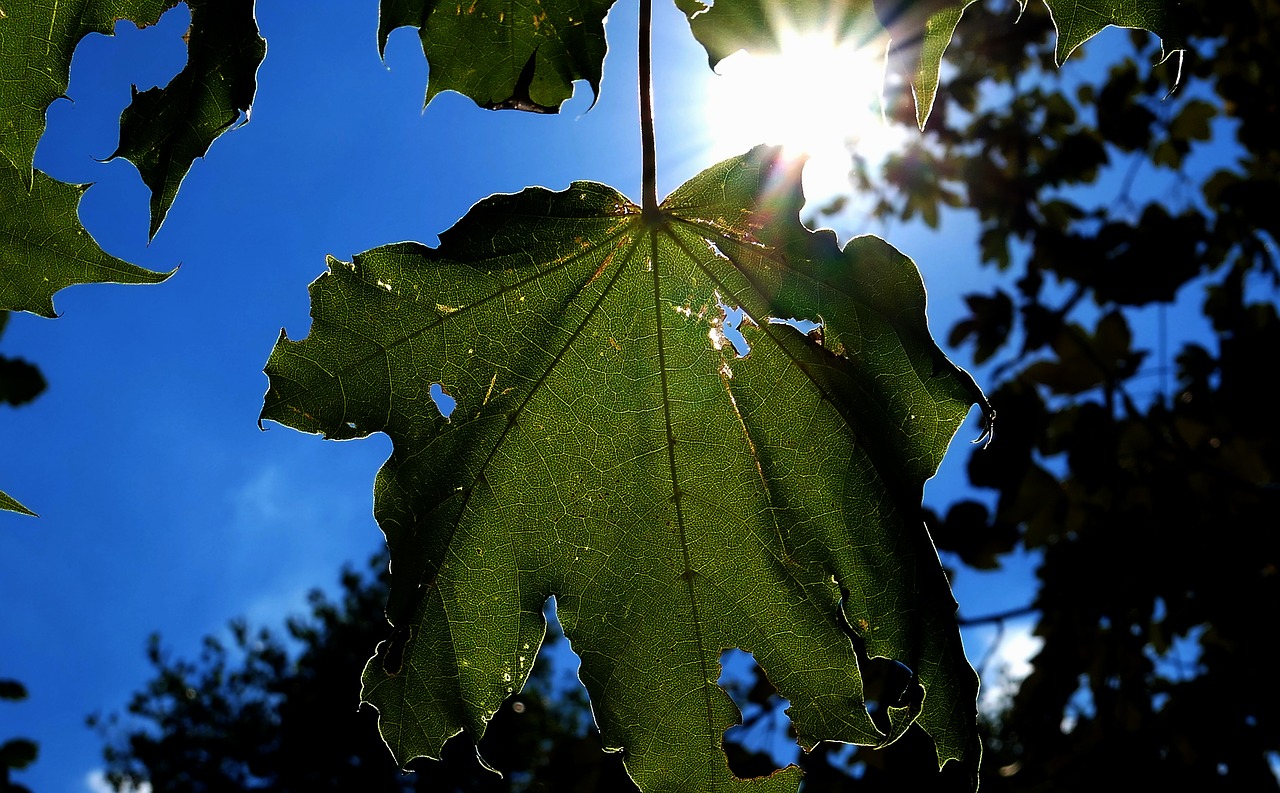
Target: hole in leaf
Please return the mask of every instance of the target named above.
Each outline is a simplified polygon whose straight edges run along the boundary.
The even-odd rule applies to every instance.
[[[751,348],[740,328],[757,325],[754,321],[742,308],[726,304],[717,291],[715,295],[716,304],[721,312],[721,317],[712,320],[709,335],[714,349],[719,350],[723,349],[726,341],[731,344],[738,358],[745,358],[750,352]]]
[[[854,779],[862,779],[866,772],[866,764],[860,755],[860,751],[866,751],[868,747],[861,747],[850,744],[842,744],[825,752],[825,757],[827,764]]]
[[[783,325],[793,328],[805,335],[822,344],[824,323],[820,319],[816,321],[806,319],[773,317],[767,317],[768,324]]]
[[[918,699],[923,693],[910,668],[900,662],[886,658],[867,658],[859,648],[859,661],[864,683],[864,693],[867,709],[873,720],[882,731],[889,732],[891,727],[888,709],[906,707],[919,704]]]
[[[721,673],[717,682],[729,695],[742,714],[742,723],[727,730],[724,735],[724,749],[732,772],[739,778],[752,778],[766,776],[788,765],[797,763],[800,753],[794,728],[786,711],[791,704],[778,694],[750,653],[735,648],[723,651],[720,658]]]
[[[923,689],[916,679],[914,671],[903,663],[889,658],[869,656],[864,635],[875,629],[865,617],[855,615],[853,624],[849,623],[846,609],[849,598],[848,591],[841,587],[842,600],[836,617],[851,643],[857,657],[863,680],[865,702],[868,713],[879,728],[886,733],[891,731],[889,708],[919,706],[924,693]]]
[[[448,419],[456,407],[457,403],[455,399],[446,393],[440,383],[433,383],[430,387],[429,393],[433,402],[443,418]]]
[[[1072,733],[1081,719],[1089,720],[1096,716],[1096,712],[1090,678],[1087,674],[1079,674],[1078,679],[1078,685],[1075,691],[1069,699],[1064,709],[1062,718],[1059,724],[1059,731],[1065,735]]]
[[[465,732],[444,745],[445,764],[427,759],[415,759],[409,767],[437,778],[455,768],[472,780],[471,787],[508,790],[507,782],[497,785],[487,772],[496,771],[509,781],[511,790],[535,790],[543,787],[532,782],[547,779],[547,746],[556,745],[553,757],[570,764],[575,774],[600,780],[600,785],[591,789],[608,789],[624,793],[637,790],[627,777],[620,753],[605,753],[588,704],[587,693],[578,676],[580,660],[563,634],[556,613],[555,597],[550,597],[542,608],[548,629],[540,649],[532,641],[516,649],[515,665],[534,664],[522,690],[509,694],[497,708],[478,745],[472,745]]]

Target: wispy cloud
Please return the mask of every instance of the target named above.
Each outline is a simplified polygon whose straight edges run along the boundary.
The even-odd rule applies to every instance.
[[[1031,660],[1043,647],[1043,640],[1032,634],[1034,619],[1026,619],[1008,623],[1002,631],[992,630],[978,641],[995,642],[994,646],[987,650],[986,661],[982,666],[982,687],[979,699],[979,708],[986,713],[992,713],[1001,709],[1032,670]]]
[[[90,793],[118,793],[107,780],[104,773],[101,769],[88,772],[84,779],[84,789]],[[138,786],[127,785],[121,789],[119,793],[151,793],[152,787],[148,782]]]

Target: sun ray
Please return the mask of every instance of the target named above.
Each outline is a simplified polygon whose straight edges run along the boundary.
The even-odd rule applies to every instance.
[[[787,157],[808,157],[804,178],[805,190],[810,201],[824,201],[850,191],[851,152],[856,152],[874,165],[902,143],[903,129],[885,122],[882,97],[887,40],[860,41],[850,38],[840,39],[831,31],[798,32],[784,27],[778,31],[779,48],[775,54],[754,54],[742,50],[722,60],[707,89],[706,120],[711,129],[713,157],[728,157],[763,142],[782,146]]]

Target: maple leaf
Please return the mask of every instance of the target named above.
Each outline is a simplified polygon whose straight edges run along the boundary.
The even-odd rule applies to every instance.
[[[38,515],[2,491],[0,491],[0,510],[10,511],[31,516],[36,516]]]
[[[544,0],[526,5],[492,0],[458,0],[452,3],[435,0],[381,0],[379,15],[379,49],[384,51],[390,31],[403,26],[416,26],[430,67],[426,103],[448,89],[465,95],[489,109],[517,109],[536,112],[556,112],[562,103],[572,96],[574,80],[587,79],[594,94],[598,94],[605,51],[604,18],[614,0]]]
[[[390,31],[403,26],[417,27],[430,70],[426,102],[446,90],[457,91],[490,109],[511,108],[539,112],[555,112],[572,94],[572,81],[585,78],[597,96],[605,48],[603,21],[614,0],[550,0],[525,6],[481,0],[444,3],[437,0],[380,0],[379,47],[384,50]],[[711,68],[736,51],[778,52],[786,32],[825,32],[838,41],[849,39],[882,51],[891,43],[896,64],[905,71],[915,96],[918,125],[923,129],[937,96],[942,59],[962,16],[974,0],[858,0],[836,3],[825,0],[718,0],[712,4],[696,0],[674,0],[688,18],[692,32],[707,51]],[[1058,29],[1057,59],[1060,64],[1081,44],[1109,25],[1145,29],[1161,37],[1170,55],[1183,46],[1172,21],[1173,0],[1044,0]]]
[[[121,115],[121,140],[112,157],[122,157],[134,163],[151,191],[149,235],[154,238],[173,202],[181,183],[196,158],[203,157],[214,140],[248,114],[256,89],[256,73],[266,54],[266,44],[259,34],[254,17],[254,0],[187,0],[193,18],[187,35],[188,57],[185,67],[163,88],[153,88],[140,93],[134,89],[131,103]]]
[[[1107,27],[1112,26],[1147,30],[1162,38],[1166,58],[1183,46],[1173,23],[1174,3],[1167,0],[1043,0],[1051,14],[1058,36],[1055,52],[1056,61],[1060,65],[1082,44]]]
[[[32,182],[32,163],[37,143],[44,131],[46,110],[51,103],[65,95],[68,84],[72,53],[82,38],[93,32],[112,36],[115,23],[125,17],[140,27],[155,24],[165,10],[177,5],[178,0],[91,0],[72,4],[46,0],[5,0],[0,10],[0,90],[0,155],[22,174],[24,183],[29,187]]]
[[[265,44],[257,32],[252,0],[189,0],[193,23],[186,37],[189,49],[188,62],[168,86],[137,93],[122,116],[122,139],[115,154],[134,162],[152,193],[150,235],[157,232],[191,163],[208,149],[211,142],[247,112],[256,88],[255,72],[265,53]],[[0,95],[0,156],[18,171],[26,188],[32,188],[34,150],[44,130],[47,106],[66,95],[72,54],[80,41],[92,32],[111,36],[117,21],[130,20],[140,28],[157,23],[163,13],[178,5],[181,0],[84,0],[72,4],[35,0],[6,0],[0,11]],[[18,202],[17,195],[7,197],[10,204]]]
[[[261,418],[336,439],[388,433],[395,446],[375,485],[375,512],[392,553],[391,634],[365,669],[363,698],[379,710],[381,732],[399,761],[438,755],[445,740],[463,730],[476,740],[504,699],[522,687],[544,635],[543,605],[554,594],[564,631],[582,658],[581,670],[606,747],[624,749],[627,768],[644,790],[723,790],[738,786],[720,748],[723,734],[740,716],[716,682],[723,649],[748,650],[784,698],[803,747],[825,740],[882,745],[917,720],[935,740],[939,762],[958,759],[975,775],[980,751],[975,725],[976,677],[963,657],[951,593],[919,514],[922,488],[971,405],[986,402],[970,377],[947,360],[927,332],[921,278],[910,260],[876,237],[859,237],[840,250],[833,234],[801,227],[798,167],[778,165],[776,150],[760,148],[705,170],[666,199],[652,219],[611,187],[578,181],[561,193],[534,188],[481,201],[433,249],[409,242],[383,247],[331,266],[312,287],[312,331],[300,342],[282,335],[266,367],[270,383]],[[891,658],[914,670],[916,683],[881,728],[865,709],[855,638],[871,657]],[[771,789],[795,790],[800,772],[792,767],[760,783]],[[442,391],[454,401],[448,418],[439,405]]]
[[[52,318],[57,316],[51,299],[58,290],[75,284],[107,282],[133,284],[158,283],[173,274],[150,271],[107,254],[100,248],[79,222],[77,208],[87,186],[66,184],[35,170],[30,190],[23,185],[21,172],[0,161],[0,310],[21,310]]]

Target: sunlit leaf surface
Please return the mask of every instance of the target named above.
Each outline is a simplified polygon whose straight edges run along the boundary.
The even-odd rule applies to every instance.
[[[598,94],[605,51],[604,18],[613,0],[537,0],[528,3],[484,0],[381,0],[379,16],[379,47],[383,49],[392,30],[404,26],[417,27],[430,68],[426,101],[451,89],[490,109],[510,108],[538,112],[555,112],[572,94],[574,80],[586,80],[594,93]]]
[[[121,117],[121,140],[113,156],[124,157],[135,164],[152,193],[150,233],[154,237],[172,204],[181,183],[195,159],[204,155],[214,140],[248,113],[256,90],[256,71],[266,55],[266,43],[259,35],[254,16],[254,0],[189,0],[193,22],[187,36],[188,60],[182,71],[164,87],[136,93]]]
[[[0,155],[23,175],[23,181],[29,185],[35,148],[45,126],[45,111],[52,102],[66,94],[73,51],[83,37],[91,33],[111,34],[118,19],[129,19],[140,27],[156,23],[164,11],[176,5],[179,0],[78,0],[74,2],[55,0],[3,0],[0,4]]]
[[[36,169],[30,193],[23,184],[20,171],[0,162],[0,310],[26,311],[50,318],[57,316],[52,301],[54,293],[65,287],[77,284],[110,282],[131,284],[158,283],[170,274],[149,271],[105,253],[79,223],[77,206],[87,186],[62,183]]]
[[[1052,15],[1058,35],[1055,56],[1060,65],[1075,49],[1108,26],[1143,29],[1154,33],[1163,39],[1166,52],[1181,46],[1181,39],[1176,37],[1172,22],[1174,4],[1168,0],[1044,0]]]
[[[16,500],[11,497],[2,491],[0,491],[0,510],[5,510],[27,515],[32,516],[36,516],[36,514]]]
[[[153,24],[179,0],[4,0],[0,6],[0,309],[26,310],[54,317],[51,294],[67,285],[92,282],[153,283],[165,277],[103,254],[79,223],[75,209],[84,188],[58,182],[32,169],[35,147],[44,130],[46,108],[66,93],[73,50],[90,33],[112,34],[116,21],[129,20],[140,26]],[[191,0],[193,23],[187,37],[189,56],[186,66],[166,88],[137,93],[122,117],[121,145],[115,154],[134,161],[152,192],[151,234],[157,230],[194,158],[202,155],[214,138],[231,126],[248,107],[254,93],[256,69],[266,51],[254,21],[252,0]]]
[[[919,515],[922,488],[971,405],[984,401],[970,377],[947,361],[927,332],[921,279],[910,261],[877,237],[860,237],[840,250],[833,235],[800,226],[798,174],[777,164],[775,150],[759,149],[710,168],[669,196],[653,219],[611,188],[582,181],[559,193],[537,188],[484,200],[442,238],[438,249],[402,242],[337,262],[312,287],[313,330],[300,342],[282,337],[271,357],[263,418],[337,439],[387,432],[395,450],[375,482],[375,511],[392,551],[391,633],[364,672],[364,699],[378,707],[383,735],[399,761],[438,755],[445,740],[463,730],[476,739],[505,697],[521,688],[544,636],[543,606],[551,595],[576,651],[606,746],[623,749],[630,772],[645,790],[736,790],[719,744],[738,713],[717,682],[721,650],[735,646],[751,652],[784,698],[804,746],[828,739],[874,745],[891,739],[916,718],[936,741],[939,760],[958,759],[976,773],[975,676],[965,661],[954,617],[955,604]],[[919,685],[879,728],[865,711],[856,644],[914,669]],[[796,790],[797,768],[755,783],[765,789]]]

